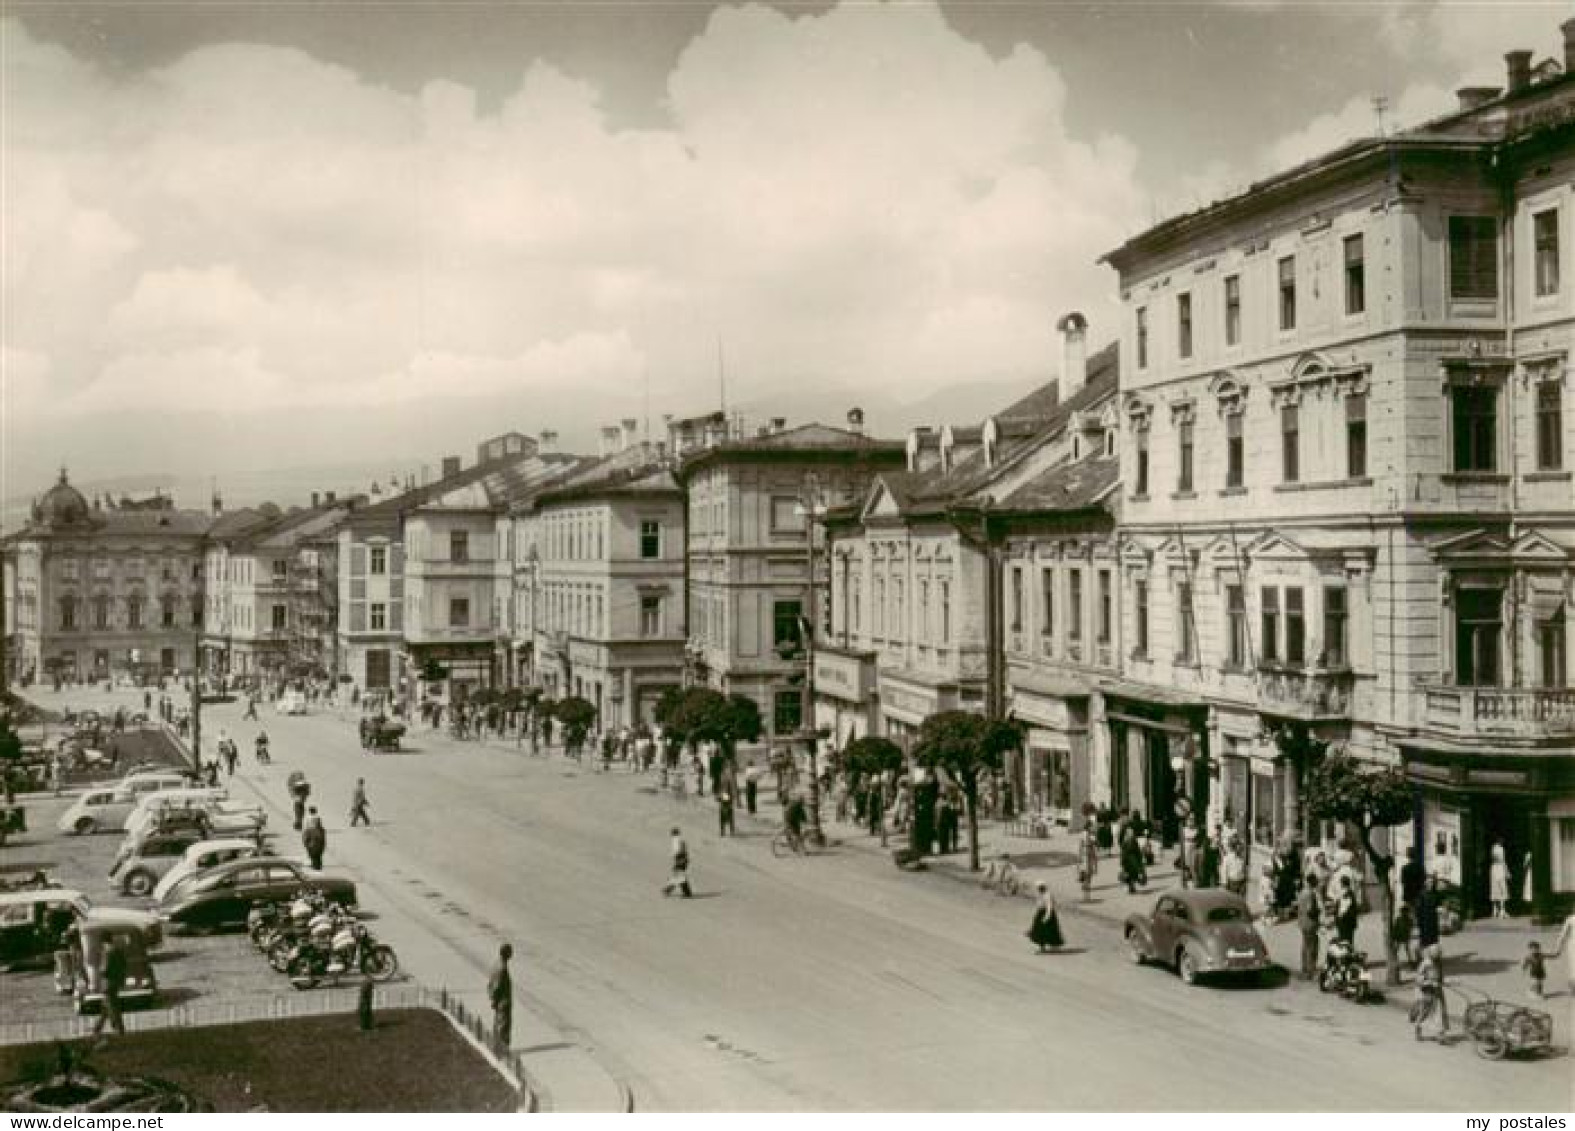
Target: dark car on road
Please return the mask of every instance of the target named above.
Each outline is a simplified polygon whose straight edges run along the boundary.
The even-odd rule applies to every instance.
[[[1253,925],[1250,908],[1242,897],[1221,889],[1181,889],[1159,895],[1152,912],[1132,914],[1126,921],[1124,933],[1130,957],[1140,965],[1150,961],[1173,966],[1184,982],[1191,985],[1204,975],[1243,974],[1260,976],[1272,966],[1266,945]]]
[[[267,857],[234,860],[217,866],[168,893],[158,909],[160,916],[175,924],[195,928],[211,928],[244,924],[248,912],[256,905],[287,900],[302,890],[320,891],[329,901],[345,907],[355,907],[357,900],[356,886],[350,879],[314,871],[296,861]]]

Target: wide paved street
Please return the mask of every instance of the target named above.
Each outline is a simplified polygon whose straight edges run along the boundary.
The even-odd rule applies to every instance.
[[[368,902],[403,929],[434,934],[468,956],[478,985],[498,941],[513,940],[522,999],[588,1047],[631,1086],[641,1109],[1406,1109],[1430,1110],[1567,1109],[1572,1099],[1567,1057],[1536,1063],[1488,1063],[1467,1045],[1416,1044],[1399,1014],[1284,988],[1186,988],[1169,972],[1130,966],[1111,926],[1067,915],[1068,953],[1039,957],[1023,939],[1028,907],[934,876],[904,874],[874,853],[848,847],[815,859],[775,860],[764,831],[719,842],[711,804],[655,795],[648,780],[622,771],[604,776],[566,761],[450,740],[418,728],[405,754],[373,756],[360,751],[352,719],[330,712],[285,719],[264,708],[276,764],[261,770],[249,758],[256,724],[241,724],[239,705],[205,709],[207,736],[224,727],[242,743],[244,778],[280,804],[287,773],[305,770],[330,831],[329,864],[355,870]],[[698,899],[663,899],[667,832],[676,821],[690,837]],[[344,828],[351,786],[366,776],[376,824],[369,830]]]

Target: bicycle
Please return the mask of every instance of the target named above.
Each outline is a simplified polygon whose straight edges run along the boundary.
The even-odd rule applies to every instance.
[[[781,858],[791,855],[803,856],[808,854],[808,849],[804,837],[800,834],[796,836],[786,828],[782,828],[776,833],[771,842],[771,849],[774,857]]]
[[[1014,896],[1020,891],[1022,884],[1020,873],[1007,854],[1003,854],[998,858],[989,862],[980,881],[981,886],[1003,896]]]

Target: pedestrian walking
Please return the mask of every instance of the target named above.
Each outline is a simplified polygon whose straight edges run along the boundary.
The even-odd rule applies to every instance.
[[[1099,852],[1097,836],[1093,823],[1089,822],[1085,826],[1082,840],[1079,849],[1079,861],[1078,876],[1085,903],[1090,899],[1093,883],[1098,867]]]
[[[1037,885],[1038,899],[1036,909],[1027,935],[1041,954],[1049,948],[1059,948],[1065,944],[1059,920],[1057,904],[1045,881],[1039,881]]]
[[[260,731],[254,742],[254,752],[257,763],[261,765],[271,764],[271,755],[269,745],[269,739],[265,731]]]
[[[308,856],[312,870],[321,871],[323,867],[323,860],[326,848],[326,831],[318,814],[316,806],[310,808],[302,835],[302,844]]]
[[[1521,900],[1523,908],[1529,913],[1533,902],[1533,882],[1534,860],[1532,851],[1528,850],[1524,855],[1521,876]]]
[[[254,695],[248,697],[246,712],[243,717],[243,721],[257,721],[259,717],[257,711],[257,699]]]
[[[755,815],[757,811],[758,783],[758,770],[752,763],[745,772],[744,785],[746,811],[751,815]]]
[[[303,774],[298,771],[291,774],[289,782],[289,791],[292,799],[293,815],[293,827],[298,832],[302,830],[306,814],[307,804],[311,789],[310,785]]]
[[[1123,829],[1120,845],[1120,878],[1126,885],[1129,893],[1135,893],[1138,885],[1147,883],[1146,867],[1136,830],[1128,823]]]
[[[1575,911],[1565,919],[1549,957],[1564,955],[1569,995],[1575,998]]]
[[[1300,974],[1303,980],[1311,980],[1317,973],[1319,953],[1319,933],[1322,917],[1321,903],[1316,879],[1310,875],[1303,878],[1302,888],[1296,899],[1296,918],[1302,941]]]
[[[1410,845],[1405,851],[1406,859],[1400,870],[1401,901],[1413,905],[1413,909],[1423,891],[1426,881],[1426,871],[1419,859],[1416,847]]]
[[[1360,908],[1351,876],[1341,876],[1339,893],[1334,908],[1334,928],[1337,939],[1348,946],[1354,948],[1355,935],[1359,920]]]
[[[1247,863],[1239,840],[1233,833],[1227,842],[1221,865],[1224,886],[1226,890],[1245,898],[1247,889]]]
[[[499,949],[497,962],[490,975],[487,988],[489,1001],[493,1014],[492,1042],[495,1053],[506,1053],[510,1047],[512,1036],[512,977],[509,965],[513,954],[512,944],[503,943]]]
[[[1401,956],[1408,966],[1417,966],[1418,956],[1413,938],[1416,926],[1415,912],[1411,904],[1401,903],[1396,910],[1391,927],[1391,939],[1397,956]]]
[[[1440,946],[1435,944],[1425,949],[1418,967],[1416,985],[1417,997],[1410,1010],[1409,1018],[1414,1027],[1415,1040],[1423,1040],[1423,1023],[1436,1011],[1440,1018],[1439,1040],[1443,1039],[1449,1032],[1447,1000],[1445,995]]]
[[[370,825],[369,804],[365,787],[364,778],[358,778],[352,795],[349,818],[349,825],[353,828],[359,823]]]
[[[671,867],[670,877],[663,890],[664,896],[669,896],[677,891],[685,898],[692,898],[692,890],[688,874],[690,860],[687,845],[679,828],[675,826],[671,831],[670,847]]]
[[[1489,899],[1492,906],[1492,918],[1506,918],[1510,887],[1509,871],[1503,843],[1495,843],[1491,850],[1491,860],[1488,871],[1489,889]]]
[[[1532,996],[1540,999],[1545,996],[1546,965],[1539,941],[1532,940],[1527,943],[1527,952],[1522,961],[1522,967],[1528,976],[1529,986]]]
[[[718,802],[719,834],[724,837],[734,835],[734,807],[731,792],[725,787],[716,795]]]
[[[103,952],[101,974],[103,989],[101,1009],[91,1034],[102,1044],[102,1034],[106,1024],[112,1027],[117,1035],[124,1035],[125,1029],[120,1007],[120,994],[124,987],[127,976],[127,957],[123,946],[111,936]]]

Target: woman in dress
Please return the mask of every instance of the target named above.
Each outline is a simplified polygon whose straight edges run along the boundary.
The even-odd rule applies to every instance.
[[[1028,937],[1037,947],[1039,952],[1043,953],[1049,948],[1058,948],[1065,944],[1059,922],[1057,906],[1044,881],[1037,882],[1038,901],[1032,922],[1028,932]]]
[[[1564,955],[1569,995],[1575,998],[1575,912],[1572,912],[1563,923],[1553,948],[1547,952],[1547,957],[1552,958]]]
[[[1509,898],[1509,872],[1503,845],[1496,842],[1492,847],[1489,871],[1489,898],[1492,905],[1492,918],[1507,918],[1506,904]]]

